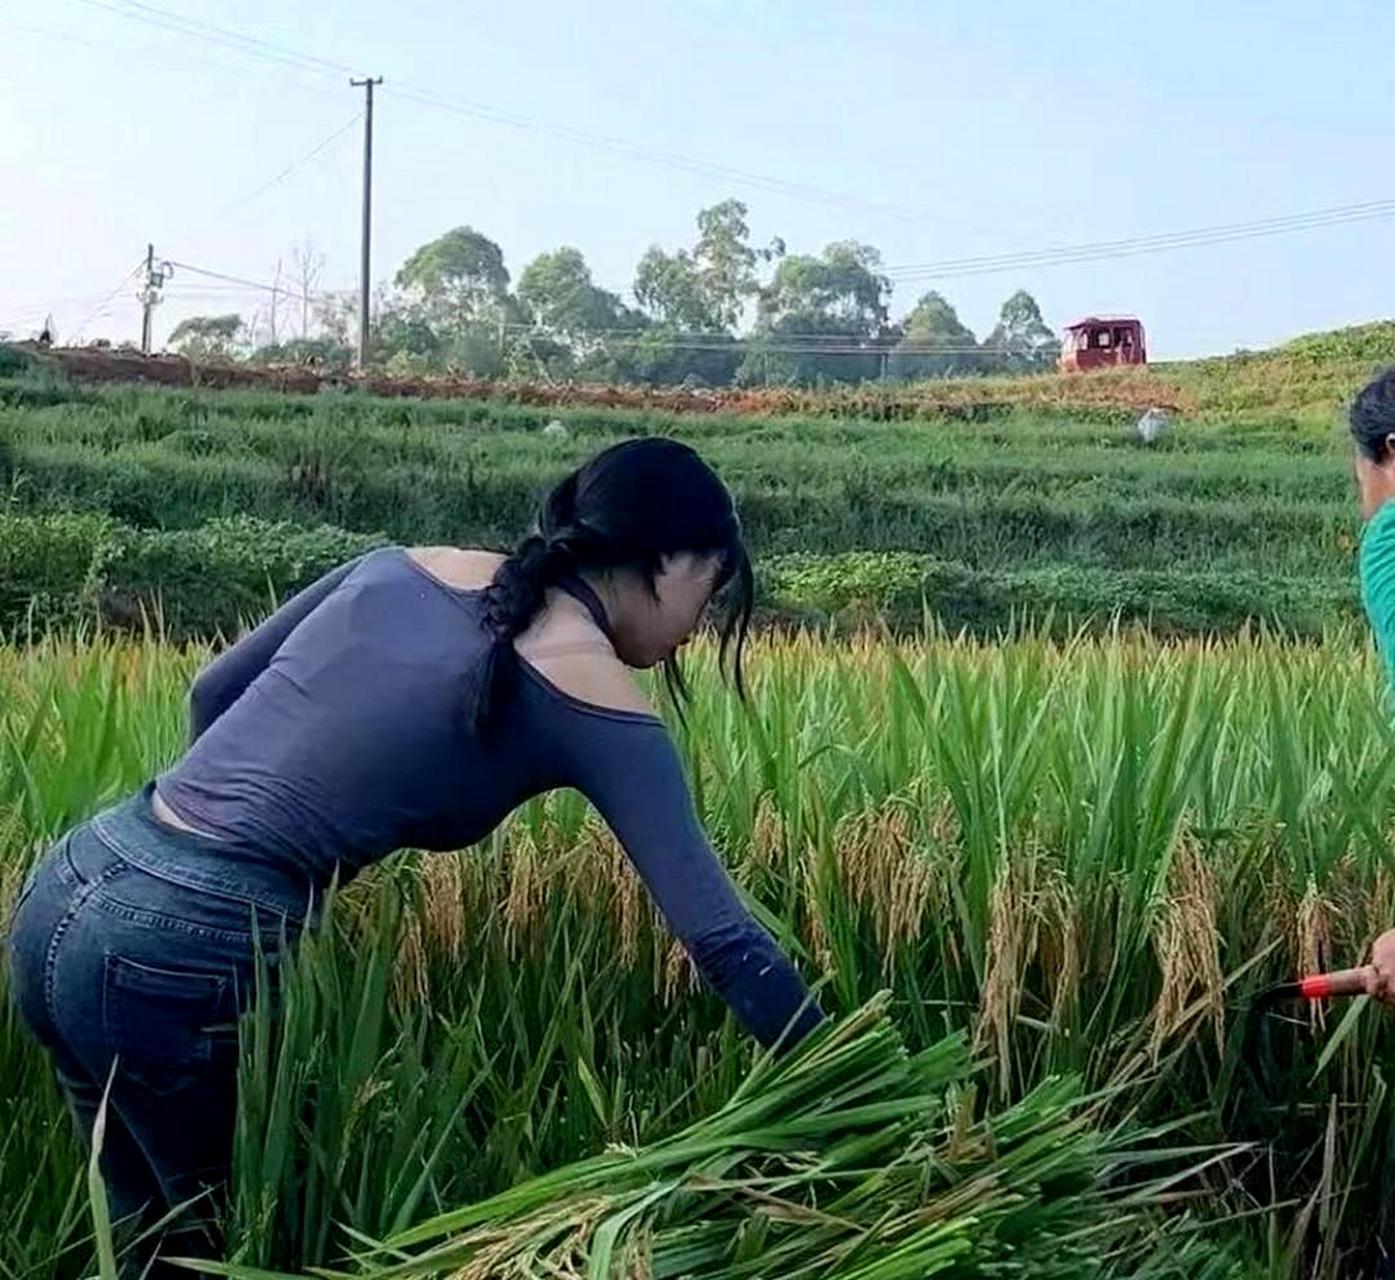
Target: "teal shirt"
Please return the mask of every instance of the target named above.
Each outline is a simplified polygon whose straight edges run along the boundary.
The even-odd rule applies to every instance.
[[[1359,556],[1359,573],[1363,603],[1379,649],[1385,663],[1390,687],[1395,691],[1395,501],[1387,501],[1378,510],[1363,530]]]

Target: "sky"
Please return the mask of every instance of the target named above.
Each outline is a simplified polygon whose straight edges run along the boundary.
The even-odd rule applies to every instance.
[[[950,278],[905,269],[972,256],[1009,254],[1248,222],[1395,198],[1389,163],[1395,150],[1395,6],[1384,0],[1123,3],[764,0],[534,0],[526,4],[384,0],[45,0],[0,0],[0,329],[27,336],[52,312],[61,339],[136,339],[141,320],[130,274],[153,241],[158,259],[269,283],[307,236],[326,260],[323,288],[353,288],[358,271],[363,93],[348,86],[348,70],[385,77],[376,102],[373,279],[386,282],[413,249],[454,226],[468,223],[501,244],[514,279],[533,255],[567,243],[583,250],[598,283],[628,297],[635,264],[648,245],[691,245],[696,210],[733,196],[746,202],[754,241],[780,236],[793,253],[852,238],[877,246],[893,280],[892,314],[904,314],[924,289],[939,288],[981,338],[992,327],[1002,300],[1020,286],[1034,293],[1053,328],[1090,312],[1140,315],[1153,357],[1175,358],[1263,347],[1297,334],[1394,315],[1395,215],[1186,249]],[[157,343],[188,314],[265,311],[271,295],[176,267],[155,322]],[[264,44],[182,34],[217,27]]]

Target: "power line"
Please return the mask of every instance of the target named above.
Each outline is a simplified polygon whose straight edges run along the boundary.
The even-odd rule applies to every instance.
[[[1108,241],[1088,242],[1060,247],[883,268],[883,275],[906,281],[918,279],[945,279],[1111,259],[1270,236],[1395,216],[1395,198],[1242,222]]]
[[[1391,216],[1395,211],[1395,200],[1184,231],[1010,253],[962,258],[885,268],[886,276],[901,279],[954,278],[1126,257],[1261,237]],[[403,100],[479,120],[539,134],[669,168],[721,178],[731,182],[844,207],[865,209],[909,220],[938,216],[827,190],[816,185],[751,172],[624,139],[559,124],[476,101],[448,99],[424,87],[400,81],[385,90]],[[355,73],[356,69],[347,64],[185,16],[138,0],[78,0],[84,4],[190,38],[207,41],[240,54],[316,75]]]
[[[316,69],[322,73],[354,74],[355,69],[349,65],[309,54],[228,28],[220,26],[137,0],[122,0],[125,8],[147,16],[146,20],[174,24],[188,30],[190,34],[217,38],[234,47],[241,46],[261,56],[292,62]]]
[[[557,334],[537,326],[516,323],[483,327],[510,336],[565,342],[592,341],[605,348],[655,346],[678,350],[741,353],[752,350],[763,353],[797,355],[933,355],[1020,354],[1022,348],[998,345],[940,344],[934,342],[892,337],[862,339],[848,334],[786,334],[724,338],[719,335],[631,329],[575,330]],[[251,293],[278,294],[307,301],[335,299],[343,295],[328,291],[308,293],[175,260],[170,263],[176,268],[220,283],[192,291],[174,291],[171,296],[183,300],[230,301]]]
[[[282,294],[305,302],[335,298],[337,295],[330,291],[301,292],[287,285],[279,286],[228,274],[197,266],[176,260],[171,260],[171,265],[181,270],[212,279],[232,284],[245,286],[249,289],[275,294]]]
[[[217,284],[184,286],[176,282],[165,290],[166,299],[179,302],[223,302],[231,304],[251,298],[261,299],[264,293],[286,294],[285,287],[269,286],[265,289]]]
[[[104,314],[106,309],[115,297],[124,289],[143,267],[144,263],[143,259],[138,259],[136,263],[127,271],[103,299],[73,330],[74,335],[81,335],[85,330],[87,325]]]
[[[780,194],[803,197],[842,207],[869,210],[909,220],[942,216],[934,213],[918,213],[887,204],[830,191],[812,184],[754,173],[615,137],[574,128],[475,102],[450,100],[406,82],[396,81],[384,91],[397,98],[460,115],[546,136],[681,171],[696,173]]]
[[[351,69],[317,57],[282,48],[265,41],[181,15],[171,11],[127,0],[119,4],[103,0],[77,0],[82,4],[162,30],[214,44],[245,56],[258,57],[287,68],[322,74],[331,70],[337,74]]]
[[[1181,237],[1205,236],[1217,233],[1241,231],[1266,227],[1286,228],[1287,224],[1356,213],[1376,212],[1383,213],[1395,208],[1395,199],[1387,198],[1259,219],[1210,225],[1185,231],[1160,233],[1072,246],[1061,246],[1009,255],[990,255],[946,260],[929,266],[992,264],[1009,257],[1028,257],[1084,249],[1108,249]],[[910,269],[891,267],[890,271]]]
[[[1390,217],[1395,212],[1394,208],[1383,211],[1313,220],[1272,227],[1257,227],[1242,231],[1220,232],[1202,236],[1180,234],[1170,237],[1134,242],[1115,248],[1091,249],[1085,246],[1075,246],[1056,252],[1017,256],[1009,260],[970,266],[938,266],[927,264],[912,271],[903,270],[890,275],[895,280],[949,279],[1108,260],[1267,237],[1275,235]]]
[[[285,292],[284,288],[277,285],[250,285],[246,286],[213,282],[197,282],[191,287],[177,280],[167,291],[169,296],[187,299],[195,297],[204,298],[241,298],[265,292]]]
[[[491,332],[501,331],[507,335],[562,340],[592,340],[614,346],[643,345],[658,340],[669,346],[697,350],[730,350],[760,342],[762,350],[774,350],[759,338],[743,337],[723,338],[718,335],[676,333],[649,331],[648,337],[635,329],[578,330],[556,335],[533,325],[509,323],[501,326],[485,325]],[[177,288],[170,296],[187,300],[230,300],[253,293],[279,294],[302,300],[331,300],[343,295],[328,291],[302,293],[286,285],[278,286],[172,259],[171,265],[183,271],[220,282],[192,292],[182,292]],[[805,352],[864,352],[872,348],[849,345],[856,340],[847,335],[797,335],[783,335],[787,350]],[[940,353],[978,351],[983,347],[935,347]],[[801,339],[800,346],[788,345]]]
[[[246,70],[204,58],[182,56],[177,59],[162,56],[151,48],[132,48],[89,38],[78,34],[0,18],[0,23],[15,30],[65,42],[104,53],[117,53],[124,59],[135,58],[175,71],[186,72],[192,67],[203,67],[227,74],[242,76]],[[289,84],[303,91],[328,95],[331,91],[325,85],[292,78],[283,74],[280,78]],[[96,8],[103,9],[119,16],[137,17],[95,0],[77,0]]]
[[[245,195],[231,201],[209,219],[210,223],[217,224],[237,209],[241,208],[280,183],[317,157],[353,127],[362,116],[359,112],[269,179]],[[271,293],[274,299],[284,294],[289,298],[297,298],[308,306],[309,296],[279,284],[271,286],[249,281],[243,283],[243,296],[248,288]],[[180,291],[173,295],[177,300],[194,301],[194,295]],[[185,268],[199,274],[208,274],[185,263]],[[233,283],[226,288],[238,288]]]
[[[809,355],[836,354],[876,355],[882,353],[924,355],[986,354],[1011,354],[1023,352],[1024,347],[1005,344],[940,343],[932,339],[916,339],[892,334],[878,337],[849,334],[800,335],[783,333],[726,337],[712,335],[671,333],[663,330],[605,329],[552,332],[544,328],[521,324],[499,326],[507,334],[559,342],[592,341],[605,348],[654,346],[685,350],[740,353],[747,350]]]
[[[1395,216],[1395,200],[1379,200],[1306,212],[1171,232],[992,255],[983,255],[884,268],[885,276],[906,281],[951,278],[1095,261],[1221,243]],[[502,110],[478,102],[453,102],[409,83],[392,91],[405,100],[618,152],[656,163],[717,174],[735,181],[758,184],[786,193],[829,199],[842,204],[902,213],[890,207],[831,193],[817,187],[710,164],[684,156]],[[191,38],[207,40],[234,51],[319,75],[353,70],[347,65],[182,16],[138,0],[79,0],[84,4]],[[356,123],[357,115],[266,182],[216,215],[220,217],[275,186],[322,152]],[[190,270],[264,292],[310,301],[310,294],[183,265]],[[785,335],[785,341],[808,340],[800,352],[831,351],[823,335]],[[707,335],[694,335],[691,349],[724,349],[730,344]]]
[[[602,339],[599,345],[607,349],[612,347],[631,348],[653,345],[658,348],[692,351],[726,352],[735,354],[762,353],[817,356],[830,355],[878,356],[883,354],[924,356],[1021,353],[1025,348],[956,345],[945,346],[902,340],[894,341],[869,339],[866,343],[845,340],[842,344],[817,345],[771,342],[755,337],[737,339],[725,344],[705,344],[682,340]],[[562,342],[562,337],[535,332],[534,336]],[[569,337],[584,338],[585,334],[576,334]]]
[[[67,306],[79,305],[103,299],[107,296],[96,291],[85,294],[51,298],[45,301],[36,301],[15,306],[6,314],[12,317],[21,317],[49,312]]]
[[[312,148],[273,177],[244,196],[237,198],[212,216],[211,220],[216,223],[279,184],[292,174],[318,156],[356,125],[363,115],[359,112],[320,141]]]
[[[739,342],[747,339],[709,331],[688,331],[672,329],[657,323],[648,329],[638,329],[634,326],[597,328],[573,331],[580,336],[599,338],[611,336],[626,338],[645,332],[679,340],[692,340],[717,344],[735,341]],[[772,335],[784,340],[831,341],[844,341],[853,336],[847,333],[779,330]],[[502,326],[506,332],[537,333],[542,332],[537,325],[513,321]]]
[[[1376,202],[1177,232],[1016,252],[887,267],[884,274],[900,280],[949,279],[1112,259],[1218,244],[1388,217],[1395,213],[1395,201]],[[681,170],[699,173],[787,195],[814,199],[848,208],[861,208],[909,219],[933,216],[826,190],[818,186],[750,172],[623,139],[582,130],[472,101],[453,101],[420,86],[402,81],[387,91],[410,102]],[[350,65],[199,20],[137,0],[78,0],[82,4],[287,68],[320,76],[355,72]]]
[[[167,294],[165,300],[186,304],[193,303],[202,305],[211,304],[219,308],[226,309],[225,313],[241,309],[233,305],[234,300],[225,295],[205,295],[196,293],[173,293]],[[261,294],[254,295],[260,305]],[[241,295],[246,298],[253,298],[253,294]]]
[[[647,162],[770,191],[844,207],[868,210],[907,220],[940,219],[941,213],[909,210],[832,191],[813,184],[750,172],[625,139],[579,129],[474,101],[452,101],[424,87],[400,81],[384,90],[410,102]],[[303,52],[135,0],[77,0],[101,10],[280,65],[317,74],[358,75],[358,70],[344,63]]]
[[[863,338],[849,334],[789,334],[734,336],[631,329],[602,329],[556,332],[517,322],[482,326],[504,336],[565,343],[592,342],[604,350],[648,347],[691,352],[801,356],[896,357],[932,357],[1030,354],[1030,348],[1000,344],[941,343],[891,335]],[[280,286],[175,260],[170,264],[180,270],[216,282],[196,289],[175,288],[169,297],[185,301],[230,302],[253,293],[279,295],[309,301],[342,297],[331,291],[303,293],[288,286]]]
[[[258,187],[232,201],[212,216],[211,221],[219,221],[285,180],[324,151],[353,127],[362,116],[357,114]],[[141,266],[137,265],[106,295],[86,294],[18,308],[14,318],[5,322],[7,326],[24,324],[30,311],[34,320],[67,303],[84,303],[97,299],[96,304],[72,332],[79,335],[95,320],[110,314],[110,303]],[[12,21],[5,17],[0,23],[13,29],[69,42],[99,51],[150,59],[167,66],[186,69],[189,61],[178,64],[156,57],[149,50],[130,50],[69,33]],[[128,12],[102,0],[79,0],[84,4],[121,16],[134,17],[178,34],[193,34],[155,16],[160,12],[152,10],[150,19]],[[233,71],[230,67],[193,58],[192,63],[227,72]],[[314,87],[317,92],[327,92],[320,85],[310,86],[295,80],[300,88]],[[283,288],[275,291],[297,296],[292,290]],[[133,7],[145,9],[134,0],[127,0]]]
[[[354,126],[361,117],[361,113],[356,113],[352,118],[321,140],[312,148],[258,187],[228,204],[210,220],[217,222],[281,182],[316,157]],[[142,267],[140,261],[110,293],[106,295],[74,331],[80,334],[90,322],[107,314],[106,307],[125,284]],[[253,281],[239,280],[235,277],[223,277],[231,283],[240,284],[248,288],[310,302],[309,295],[300,293],[288,286],[273,286]],[[215,273],[185,263],[170,263],[196,274],[217,277]],[[193,301],[193,295],[176,293],[175,297]]]

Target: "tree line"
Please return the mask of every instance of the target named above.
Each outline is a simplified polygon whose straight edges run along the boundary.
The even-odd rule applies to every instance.
[[[417,249],[375,296],[370,321],[370,363],[401,375],[455,372],[486,376],[705,386],[853,383],[876,379],[918,379],[1040,370],[1054,366],[1060,347],[1031,295],[1020,289],[1004,302],[997,325],[981,343],[939,292],[927,291],[899,321],[890,318],[891,285],[876,247],[853,240],[834,242],[817,254],[790,253],[779,237],[764,246],[752,244],[745,203],[731,198],[697,213],[694,243],[671,251],[652,245],[637,263],[629,301],[597,285],[581,251],[568,245],[539,255],[513,280],[499,245],[469,225],[454,228]],[[350,295],[309,294],[317,273],[298,250],[299,283],[284,295],[301,314],[300,335],[285,341],[273,323],[249,323],[238,313],[188,317],[170,335],[174,348],[195,358],[348,365],[357,324],[357,300]]]

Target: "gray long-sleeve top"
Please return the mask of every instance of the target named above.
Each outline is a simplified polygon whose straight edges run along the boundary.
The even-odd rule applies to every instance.
[[[199,673],[191,694],[194,742],[184,757],[156,783],[161,797],[184,821],[225,844],[228,855],[301,871],[322,887],[337,873],[341,882],[398,847],[452,850],[480,841],[522,802],[552,788],[575,787],[593,803],[621,842],[676,937],[687,947],[704,979],[760,1041],[769,1046],[792,1022],[791,1043],[822,1019],[795,969],[746,909],[700,827],[674,745],[659,718],[578,701],[522,659],[494,729],[482,740],[465,711],[486,666],[493,639],[483,620],[481,592],[451,588],[425,571],[403,548],[386,548],[336,569],[294,598]]]

